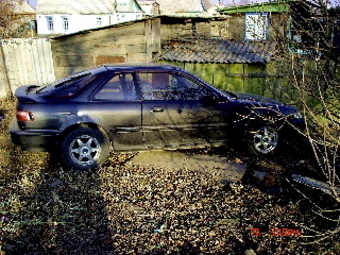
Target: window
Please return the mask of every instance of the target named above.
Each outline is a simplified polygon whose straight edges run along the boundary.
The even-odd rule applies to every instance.
[[[48,95],[51,97],[60,98],[71,97],[88,86],[91,82],[97,79],[97,76],[93,76],[89,73],[81,73],[81,74],[73,76],[70,77],[56,84],[51,84],[44,87],[39,90],[38,91],[39,94],[43,94]]]
[[[98,77],[94,76],[89,75],[89,76],[82,77],[75,80],[71,80],[71,81],[60,84],[55,86],[57,90],[53,93],[52,97],[71,97],[91,83],[91,82],[97,78]],[[60,90],[59,88],[60,86]]]
[[[97,100],[120,101],[123,100],[138,100],[135,90],[134,82],[132,74],[128,73],[122,73],[116,75],[99,90],[94,97]]]
[[[47,16],[47,26],[48,30],[53,31],[54,30],[53,17],[49,16],[48,18]]]
[[[100,27],[102,24],[102,18],[101,17],[97,17],[96,20],[97,27]]]
[[[245,27],[245,40],[266,40],[267,38],[268,24],[268,14],[266,13],[248,13],[246,14]]]
[[[69,28],[69,22],[68,17],[64,17],[62,18],[63,20],[63,28],[64,30],[68,30]]]
[[[322,45],[320,44],[326,36],[323,31],[327,31],[324,21],[321,19],[309,18],[308,23],[304,23],[299,17],[295,17],[295,19],[291,19],[289,28],[287,33],[289,42],[288,46],[290,53],[315,56],[319,55],[318,48]]]
[[[213,96],[212,92],[201,84],[194,82],[187,78],[176,73],[169,74],[171,73],[154,72],[154,73],[149,72],[147,73],[139,73],[139,79],[141,88],[142,96],[144,100],[199,100],[206,99]]]

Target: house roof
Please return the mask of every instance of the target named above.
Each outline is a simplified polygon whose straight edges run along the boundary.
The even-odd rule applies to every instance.
[[[92,14],[105,14],[119,12],[143,12],[136,0],[52,0],[39,0],[37,6],[36,13],[39,14],[85,14],[83,15]],[[116,1],[117,5],[114,5]]]
[[[280,0],[282,1],[274,2],[266,2],[250,4],[242,5],[236,5],[227,7],[223,7],[219,8],[218,9],[219,12],[225,14],[243,13],[256,12],[288,12],[290,8],[289,7],[289,3],[298,1],[296,0]]]
[[[203,3],[202,4],[202,0],[184,0],[186,1],[180,0],[156,0],[160,7],[160,14],[163,15],[171,15],[187,13],[201,13],[206,11],[206,10]]]
[[[263,41],[259,42],[249,41],[240,41],[226,40],[215,38],[189,38],[170,42],[169,44],[164,47],[163,52],[154,60],[158,61],[162,60],[180,62],[203,63],[266,63],[270,61],[274,55],[276,43],[271,41]]]

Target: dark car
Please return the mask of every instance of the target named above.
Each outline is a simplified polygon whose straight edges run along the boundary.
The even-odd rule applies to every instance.
[[[62,161],[66,167],[85,170],[97,168],[105,162],[110,151],[128,151],[189,148],[225,145],[227,141],[233,140],[243,144],[247,151],[254,154],[267,155],[274,153],[284,137],[289,139],[291,130],[303,127],[304,120],[296,108],[266,99],[259,101],[257,96],[237,94],[220,90],[182,69],[173,66],[154,64],[144,64],[134,65],[124,64],[122,65],[106,65],[72,75],[65,79],[44,87],[33,85],[19,87],[15,94],[18,100],[16,117],[13,121],[10,132],[13,142],[25,150],[38,151],[47,151],[59,153]]]

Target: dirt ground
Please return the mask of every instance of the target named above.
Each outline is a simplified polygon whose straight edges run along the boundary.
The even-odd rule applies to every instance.
[[[111,153],[106,163],[97,171],[74,171],[63,168],[55,158],[48,154],[23,152],[12,144],[8,132],[8,125],[15,112],[13,101],[0,101],[0,109],[6,110],[5,119],[0,122],[0,255],[21,254],[135,254],[143,255],[158,254],[232,254],[238,255],[251,254],[263,255],[274,254],[340,254],[339,236],[336,231],[332,232],[319,226],[319,220],[308,206],[304,206],[305,199],[296,193],[270,194],[252,184],[243,183],[246,175],[259,176],[262,172],[281,171],[279,164],[271,165],[272,161],[252,161],[231,150],[224,149],[220,150],[210,149],[174,151],[157,151],[133,153]],[[300,231],[301,235],[286,234],[287,230]]]
[[[223,178],[223,181],[230,182],[236,182],[241,180],[246,170],[247,164],[236,160],[232,161],[229,159],[216,155],[205,155],[199,154],[191,155],[187,153],[179,151],[150,151],[146,152],[140,152],[127,164],[137,165],[145,167],[170,167],[174,169],[179,169],[198,170],[208,172],[222,172],[221,178]]]

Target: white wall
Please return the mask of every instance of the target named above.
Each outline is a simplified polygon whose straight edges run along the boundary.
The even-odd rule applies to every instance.
[[[119,23],[124,22],[130,21],[143,18],[143,15],[140,13],[117,13],[110,15],[37,15],[37,34],[66,34],[73,33],[84,30],[96,28],[102,26],[106,26]],[[48,17],[52,17],[53,21],[53,30],[48,30]],[[68,30],[64,30],[64,17],[68,18]],[[101,25],[99,26],[97,22],[98,17],[101,19]]]

